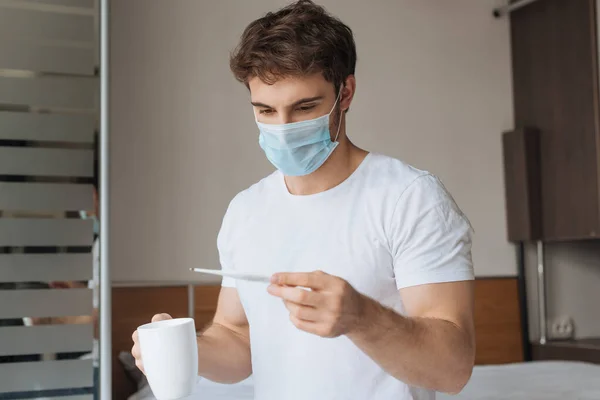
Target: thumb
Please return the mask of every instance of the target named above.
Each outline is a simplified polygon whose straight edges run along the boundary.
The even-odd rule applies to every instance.
[[[155,322],[172,319],[172,318],[169,314],[163,313],[159,314],[157,314],[153,316],[151,321],[154,322]]]

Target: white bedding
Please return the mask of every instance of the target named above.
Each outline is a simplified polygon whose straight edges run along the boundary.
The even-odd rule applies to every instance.
[[[531,362],[524,363],[490,366],[479,366],[475,367],[471,380],[462,392],[456,396],[450,396],[442,394],[437,394],[437,400],[543,400],[600,400],[600,365],[574,362]],[[253,396],[252,377],[235,385],[227,385],[217,384],[200,378],[195,393],[187,399],[208,400],[252,400]],[[150,388],[146,386],[128,400],[154,400]]]
[[[251,377],[244,381],[234,384],[228,385],[215,383],[205,379],[199,378],[196,388],[193,394],[185,399],[194,400],[252,400],[254,395],[252,379]],[[156,400],[147,384],[140,390],[128,398],[128,400]]]
[[[463,400],[554,400],[600,400],[600,365],[575,362],[547,361],[491,366],[476,366],[471,379],[459,396],[437,395],[436,400],[458,399]]]

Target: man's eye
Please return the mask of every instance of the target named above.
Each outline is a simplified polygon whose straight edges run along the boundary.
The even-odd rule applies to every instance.
[[[269,115],[273,113],[273,110],[271,109],[262,109],[264,110],[259,110],[259,114],[265,115]]]
[[[298,111],[305,112],[309,111],[315,108],[315,105],[308,105],[304,106],[301,106],[297,108]]]

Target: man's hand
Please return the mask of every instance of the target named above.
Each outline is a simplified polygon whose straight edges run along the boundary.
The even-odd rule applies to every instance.
[[[272,276],[268,291],[271,295],[282,298],[290,314],[290,320],[298,329],[324,337],[331,338],[346,334],[359,329],[363,315],[363,311],[367,298],[360,294],[347,282],[341,278],[319,271],[307,273],[279,273]]]
[[[136,329],[132,335],[132,337],[134,344],[132,348],[131,353],[135,359],[136,366],[144,373],[143,365],[141,357],[141,352],[138,339],[138,333]],[[172,317],[168,314],[163,313],[161,314],[157,314],[153,316],[151,322],[155,322],[172,319]]]

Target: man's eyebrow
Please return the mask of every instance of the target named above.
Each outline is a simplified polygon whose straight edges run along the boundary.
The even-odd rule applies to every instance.
[[[304,98],[297,101],[292,104],[291,107],[294,107],[304,103],[307,103],[319,100],[321,100],[325,97],[323,96],[316,96],[314,97],[308,98]]]
[[[275,107],[273,107],[260,102],[251,102],[252,105],[256,107],[270,108],[271,109]]]
[[[304,98],[299,100],[290,105],[290,107],[294,107],[298,105],[315,101],[321,100],[325,97],[323,96],[314,96],[316,97]],[[275,108],[271,106],[261,102],[251,102],[252,105],[256,107],[268,108],[269,109],[273,109]]]

